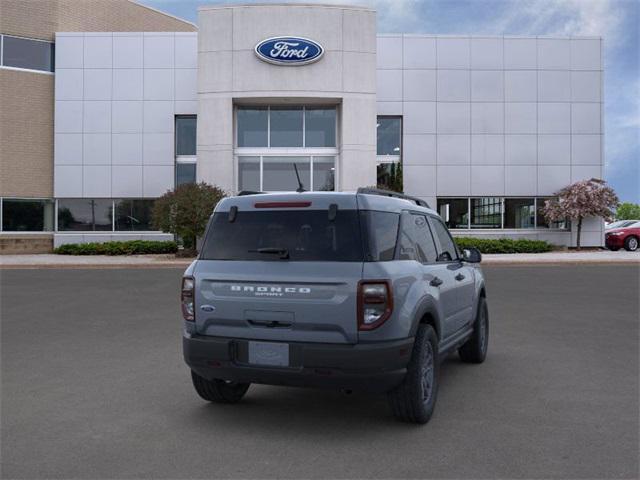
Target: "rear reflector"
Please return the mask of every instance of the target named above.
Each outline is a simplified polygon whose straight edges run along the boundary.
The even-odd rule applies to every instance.
[[[306,201],[299,202],[256,202],[254,205],[255,208],[302,208],[311,206],[312,202]]]

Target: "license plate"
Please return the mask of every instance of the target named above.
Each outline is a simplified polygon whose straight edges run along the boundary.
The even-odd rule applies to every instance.
[[[249,363],[256,365],[279,366],[289,366],[289,345],[285,343],[257,342],[253,341],[249,341],[249,346],[248,350],[249,356]]]

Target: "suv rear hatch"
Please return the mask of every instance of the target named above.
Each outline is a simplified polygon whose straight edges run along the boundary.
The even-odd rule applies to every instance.
[[[205,335],[262,340],[339,343],[357,343],[357,287],[362,275],[363,251],[356,199],[354,195],[326,194],[299,194],[295,195],[260,195],[230,198],[221,202],[211,220],[194,274],[196,281],[196,326],[198,333]]]

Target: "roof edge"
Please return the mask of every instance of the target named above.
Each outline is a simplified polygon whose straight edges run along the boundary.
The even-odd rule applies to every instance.
[[[194,27],[195,31],[199,30],[198,29],[197,24],[176,16],[170,14],[158,9],[149,6],[142,3],[138,0],[128,0],[129,2],[149,10],[179,21]]]

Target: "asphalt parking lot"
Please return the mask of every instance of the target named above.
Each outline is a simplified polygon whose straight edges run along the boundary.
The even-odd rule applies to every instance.
[[[465,365],[452,356],[443,366],[438,405],[432,421],[423,428],[395,422],[383,397],[301,389],[252,386],[243,403],[233,406],[208,405],[196,396],[181,357],[180,316],[177,300],[181,269],[0,270],[1,304],[1,444],[2,478],[571,478],[638,478],[639,438],[639,271],[637,266],[587,266],[486,267],[491,325],[489,357],[483,365]]]

